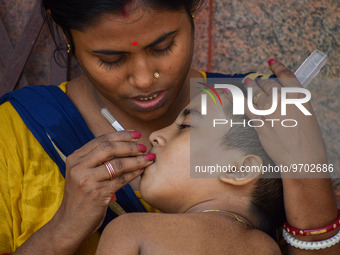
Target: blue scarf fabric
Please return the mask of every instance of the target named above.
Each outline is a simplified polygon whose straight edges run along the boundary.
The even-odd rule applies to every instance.
[[[219,73],[206,72],[207,76],[207,79],[211,79],[209,80],[213,82],[212,83],[217,79],[216,81],[218,81],[218,79],[228,79],[227,81],[232,84],[239,85],[243,84],[242,80],[247,76],[247,75],[252,74],[257,72],[250,72],[243,74],[235,74],[231,75]],[[260,80],[262,78],[263,74],[257,73],[257,75],[254,80],[256,82]],[[268,79],[275,79],[277,82],[277,79],[275,75],[273,74],[269,76]]]
[[[65,177],[65,164],[53,145],[53,142],[61,152],[66,156],[68,156],[94,138],[94,136],[87,126],[84,120],[77,109],[68,97],[59,87],[51,85],[51,86],[34,85],[25,87],[21,89],[13,91],[0,98],[0,104],[9,100],[29,129],[50,157],[58,166],[62,175]],[[134,193],[130,185],[126,185],[116,193],[117,201],[120,206],[127,212],[147,212]],[[103,224],[99,230],[102,231],[109,222],[118,216],[108,209]]]

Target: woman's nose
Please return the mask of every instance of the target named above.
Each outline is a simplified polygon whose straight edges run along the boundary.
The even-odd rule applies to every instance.
[[[146,59],[142,58],[143,59],[137,59],[135,62],[130,74],[130,82],[133,86],[137,87],[142,90],[146,90],[150,88],[153,84],[156,78],[154,76],[154,72],[147,62]]]

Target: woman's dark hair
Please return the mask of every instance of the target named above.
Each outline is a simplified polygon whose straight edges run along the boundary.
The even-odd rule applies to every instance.
[[[283,192],[282,181],[279,173],[264,173],[257,181],[251,196],[251,211],[256,215],[259,220],[259,229],[268,234],[276,240],[277,240],[277,230],[282,226],[285,219],[285,213],[283,199]],[[263,165],[267,166],[269,165],[274,167],[275,164],[268,155],[263,148],[256,131],[254,128],[247,125],[233,125],[222,139],[222,144],[226,145],[229,148],[233,148],[239,150],[247,155],[250,154],[259,156],[263,160]],[[231,103],[224,106],[224,111],[228,119],[231,118],[233,123],[239,123],[244,121],[248,124],[249,118],[244,115],[232,115],[233,104]],[[239,86],[246,95],[243,84]]]
[[[73,49],[72,37],[70,31],[71,29],[81,31],[96,23],[102,15],[106,13],[119,14],[123,14],[126,6],[130,4],[134,4],[135,8],[145,6],[155,10],[170,11],[174,11],[185,10],[191,18],[191,14],[196,12],[203,2],[202,0],[42,0],[41,2],[42,14],[49,27],[54,41],[57,47],[57,51],[66,49],[66,45],[64,42],[62,47],[60,47],[59,39],[56,38],[60,36],[56,24],[62,29],[66,37],[71,46],[71,52]]]

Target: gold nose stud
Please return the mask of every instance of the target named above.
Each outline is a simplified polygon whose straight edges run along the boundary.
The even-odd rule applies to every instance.
[[[161,75],[157,72],[156,73],[155,71],[154,76],[157,80],[160,76]]]

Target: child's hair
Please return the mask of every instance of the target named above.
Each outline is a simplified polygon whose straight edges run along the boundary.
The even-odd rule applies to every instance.
[[[264,173],[258,179],[255,185],[255,187],[251,195],[251,210],[256,215],[259,220],[259,229],[268,234],[275,239],[277,238],[277,231],[282,225],[285,218],[285,213],[283,199],[283,192],[282,181],[279,173],[274,174]],[[271,159],[265,151],[262,146],[257,133],[255,129],[247,125],[233,125],[226,134],[222,137],[222,144],[226,145],[227,147],[239,150],[247,155],[251,154],[259,156],[263,161],[263,165],[270,165],[274,167],[275,163]],[[232,112],[233,106],[230,102],[224,109],[227,118],[232,120],[233,123],[246,121],[247,124],[249,119],[246,115],[233,115]]]

